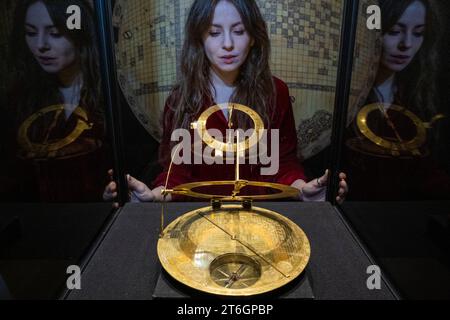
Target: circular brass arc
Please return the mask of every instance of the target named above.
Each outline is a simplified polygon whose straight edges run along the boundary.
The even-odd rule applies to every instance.
[[[362,108],[358,114],[357,119],[357,125],[360,132],[368,139],[377,145],[385,149],[395,151],[407,151],[416,154],[418,150],[426,141],[426,128],[424,122],[412,112],[401,106],[395,105],[390,105],[390,109],[401,113],[410,119],[417,129],[417,133],[415,137],[408,141],[391,141],[377,135],[371,130],[367,121],[368,116],[371,112],[378,111],[386,105],[382,103],[373,103]]]
[[[247,106],[235,103],[224,103],[215,105],[205,110],[200,116],[197,121],[192,124],[192,128],[196,130],[203,141],[209,146],[215,150],[219,150],[223,152],[241,152],[249,149],[259,142],[262,136],[264,127],[264,123],[259,114]],[[234,109],[243,112],[249,116],[253,123],[253,131],[250,137],[249,137],[243,142],[239,144],[239,150],[237,144],[238,143],[226,143],[213,138],[208,132],[206,128],[206,124],[209,117],[216,112],[224,110],[229,110]]]
[[[207,293],[224,296],[249,296],[261,294],[277,289],[289,283],[301,275],[308,263],[311,253],[310,243],[306,235],[299,226],[287,218],[273,211],[257,207],[246,209],[236,204],[225,204],[218,210],[211,207],[206,207],[191,211],[176,219],[165,228],[163,237],[158,240],[157,251],[159,259],[163,267],[171,277],[189,287]],[[236,264],[233,269],[226,270],[226,264],[234,261],[219,261],[229,255],[237,257]],[[241,280],[241,285],[222,285]],[[215,270],[223,272],[223,280],[219,275]],[[243,260],[242,255],[249,258]]]
[[[255,181],[240,180],[238,181],[209,181],[188,183],[177,186],[171,190],[168,190],[169,193],[187,196],[195,198],[206,199],[220,199],[224,201],[238,201],[250,199],[253,200],[269,200],[286,198],[299,196],[298,195],[300,191],[293,187],[281,184]],[[260,195],[253,195],[231,196],[224,195],[206,194],[193,191],[193,189],[200,187],[218,186],[219,185],[232,185],[237,186],[238,184],[240,189],[246,186],[263,187],[274,189],[280,191],[279,193]]]

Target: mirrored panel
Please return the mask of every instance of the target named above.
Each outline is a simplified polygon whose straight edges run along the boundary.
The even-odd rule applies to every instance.
[[[402,296],[408,298],[449,298],[448,291],[450,270],[449,255],[450,145],[449,124],[449,43],[444,39],[449,30],[450,7],[446,1],[379,0],[381,29],[378,40],[382,47],[378,65],[374,70],[370,91],[358,108],[352,113],[349,105],[349,122],[346,131],[342,157],[342,166],[347,174],[350,190],[347,200],[343,207],[346,216],[379,262],[383,270],[398,288]],[[360,81],[353,74],[353,83]]]
[[[69,266],[79,267],[81,260],[112,211],[111,204],[103,202],[102,194],[109,179],[107,172],[112,166],[111,145],[108,135],[97,44],[97,24],[91,1],[79,0],[34,0],[12,1],[7,0],[0,3],[2,15],[0,36],[1,48],[1,130],[2,170],[0,186],[0,285],[7,298],[17,299],[30,298],[55,298],[65,289],[67,277],[74,272]]]

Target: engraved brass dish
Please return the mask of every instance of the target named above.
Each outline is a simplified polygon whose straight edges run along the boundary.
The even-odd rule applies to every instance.
[[[169,167],[165,186],[161,192],[164,199],[169,193],[203,199],[211,199],[211,206],[202,208],[188,212],[164,228],[164,201],[162,202],[161,219],[161,232],[157,247],[159,259],[163,267],[173,278],[190,287],[207,293],[225,296],[248,296],[262,294],[280,288],[293,280],[304,271],[310,256],[310,244],[304,232],[294,223],[276,212],[252,206],[252,200],[263,200],[295,197],[300,193],[298,189],[280,184],[243,180],[239,178],[239,153],[249,148],[254,140],[258,141],[255,136],[241,143],[238,134],[236,143],[232,142],[225,144],[214,139],[207,134],[206,121],[211,114],[220,110],[226,105],[216,105],[206,110],[192,128],[198,130],[204,142],[217,150],[236,153],[235,181],[207,181],[182,184],[171,189],[167,189],[173,158]],[[226,104],[229,109],[229,129],[233,126],[230,119],[234,109],[240,110],[248,114],[254,122],[254,133],[259,133],[264,129],[262,120],[250,107],[234,104]],[[201,187],[223,186],[229,185],[234,187],[230,195],[204,194],[194,190]],[[241,191],[248,186],[278,189],[278,193],[259,195],[242,195]]]
[[[310,244],[305,234],[295,223],[275,212],[262,208],[242,206],[238,204],[226,204],[215,208],[211,206],[191,211],[180,217],[167,226],[159,240],[157,249],[159,258],[163,267],[173,278],[190,287],[208,293],[225,296],[249,296],[265,293],[281,287],[292,281],[303,272],[309,260],[310,254]]]

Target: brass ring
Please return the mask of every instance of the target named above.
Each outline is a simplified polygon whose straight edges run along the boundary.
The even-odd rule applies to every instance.
[[[373,103],[362,108],[357,116],[357,125],[360,132],[368,139],[380,147],[391,151],[397,153],[404,149],[414,154],[419,154],[419,148],[426,142],[426,124],[418,117],[413,113],[404,107],[396,105],[390,105],[390,109],[401,113],[410,119],[417,129],[417,135],[411,140],[402,142],[400,141],[396,142],[385,139],[375,134],[369,127],[367,120],[368,116],[371,112],[378,111],[380,107],[383,107],[387,104],[381,103]]]
[[[55,122],[60,113],[64,111],[64,105],[59,104],[46,107],[36,112],[27,118],[21,125],[18,132],[17,140],[22,149],[27,152],[27,157],[34,158],[46,157],[53,154],[57,151],[72,143],[86,130],[92,129],[93,124],[88,122],[89,120],[86,112],[80,107],[74,109],[73,114],[78,116],[77,124],[74,130],[64,138],[48,143],[37,143],[31,141],[28,135],[28,130],[34,122],[45,114],[53,112],[56,113],[54,120]]]
[[[220,199],[224,201],[240,201],[249,199],[258,200],[267,200],[287,198],[298,196],[299,190],[293,187],[281,184],[275,183],[260,182],[256,181],[238,180],[240,181],[216,181],[194,182],[180,185],[170,190],[165,191],[169,193],[203,199]],[[247,186],[265,187],[281,191],[273,194],[257,195],[229,196],[225,195],[205,194],[193,191],[195,188],[208,186],[227,185],[235,185],[240,183],[240,188]]]
[[[191,128],[197,131],[199,135],[206,144],[215,150],[219,150],[223,152],[242,152],[249,149],[258,143],[262,136],[264,127],[263,121],[256,111],[244,105],[233,103],[224,103],[222,104],[218,104],[211,107],[204,111],[200,116],[197,121],[191,124]],[[254,127],[252,135],[242,143],[239,143],[239,150],[236,143],[224,143],[213,138],[208,132],[206,128],[206,124],[208,119],[213,113],[224,110],[229,110],[231,109],[235,109],[245,113],[252,119]]]

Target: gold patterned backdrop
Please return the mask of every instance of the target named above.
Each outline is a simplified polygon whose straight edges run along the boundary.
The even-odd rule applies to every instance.
[[[299,155],[305,159],[317,154],[329,144],[331,132],[340,39],[342,0],[256,0],[267,23],[272,45],[272,53],[271,66],[274,74],[286,82],[290,88],[299,140]],[[177,65],[182,46],[184,25],[192,0],[117,0],[114,10],[114,24],[119,30],[116,50],[119,79],[120,85],[133,112],[145,128],[155,139],[160,140],[161,134],[160,115],[170,89],[177,77]],[[374,0],[361,0],[352,90],[349,112],[349,121],[353,118],[359,105],[363,102],[372,83],[378,62],[380,48],[379,33],[366,28],[366,6],[375,3]]]

